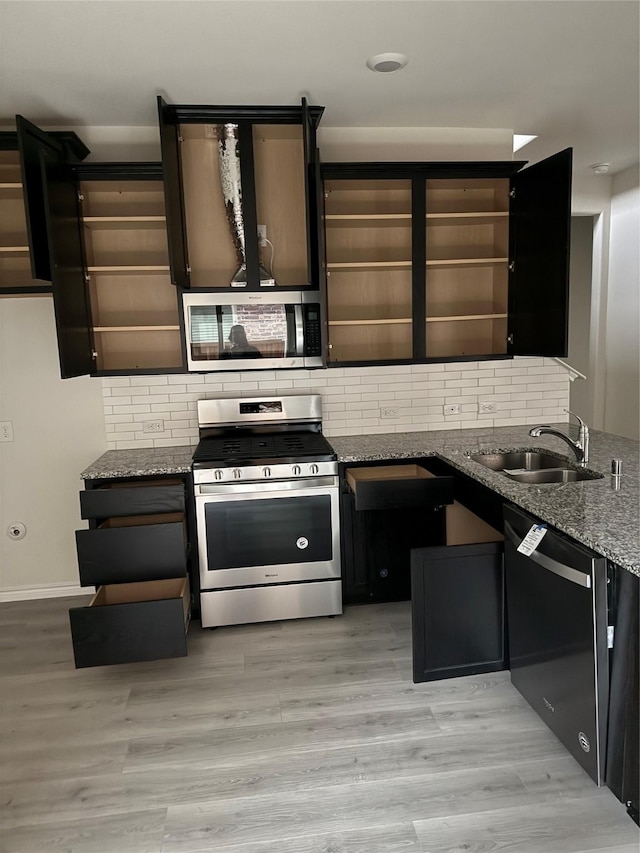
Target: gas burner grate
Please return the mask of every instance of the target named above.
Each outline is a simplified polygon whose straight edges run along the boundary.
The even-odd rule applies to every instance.
[[[327,456],[334,458],[333,450],[322,434],[309,432],[301,433],[283,433],[268,435],[207,437],[201,440],[193,456],[193,462],[215,462],[219,464],[232,464],[241,460],[245,461],[269,459],[282,459],[294,457]]]

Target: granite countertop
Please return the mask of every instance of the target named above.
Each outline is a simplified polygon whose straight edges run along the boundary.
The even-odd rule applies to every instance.
[[[374,461],[435,456],[487,486],[505,498],[640,577],[640,479],[638,442],[591,429],[589,469],[604,474],[603,479],[562,484],[529,485],[518,483],[469,459],[467,455],[479,452],[524,449],[545,449],[569,458],[574,466],[572,451],[560,440],[551,436],[530,437],[528,426],[346,436],[331,436],[329,440],[341,462]],[[171,447],[108,451],[81,473],[85,480],[190,473],[194,446]],[[623,473],[618,488],[614,490],[609,472],[612,458],[623,459]],[[572,437],[577,436],[577,427],[568,427]],[[567,424],[557,424],[558,429],[567,432]]]
[[[604,474],[602,479],[561,484],[532,485],[519,483],[468,458],[469,454],[494,451],[536,449],[549,450],[569,459],[572,466],[576,464],[571,449],[559,439],[549,436],[529,437],[529,425],[482,430],[478,429],[351,436],[333,436],[329,439],[341,462],[367,461],[435,456],[446,461],[457,469],[487,486],[505,498],[640,577],[640,504],[639,445],[636,441],[591,429],[589,469]],[[610,470],[612,458],[623,459],[623,473],[617,489],[613,488]],[[578,428],[558,423],[557,428],[576,437]]]

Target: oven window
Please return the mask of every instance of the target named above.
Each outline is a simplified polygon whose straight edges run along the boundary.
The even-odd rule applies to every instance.
[[[192,306],[190,310],[190,346],[192,361],[205,361],[229,358],[237,359],[282,358],[288,355],[292,345],[293,306],[281,304],[263,305],[242,305]]]
[[[328,494],[306,497],[295,497],[207,503],[205,507],[206,538],[209,570],[328,561],[332,559],[331,499]]]

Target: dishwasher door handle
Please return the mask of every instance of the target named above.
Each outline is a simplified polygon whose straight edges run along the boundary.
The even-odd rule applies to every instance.
[[[535,562],[543,568],[571,582],[586,588],[592,588],[591,576],[571,567],[557,561],[535,550],[527,557]],[[507,537],[516,548],[520,545],[521,540],[511,525],[505,521],[505,533]]]

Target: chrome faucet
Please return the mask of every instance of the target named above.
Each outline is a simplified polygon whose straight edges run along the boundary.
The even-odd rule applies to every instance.
[[[565,410],[571,415],[577,418],[580,426],[579,435],[577,441],[572,440],[568,435],[547,425],[543,425],[533,428],[529,431],[529,435],[533,437],[538,437],[545,434],[555,436],[566,442],[573,450],[577,460],[581,465],[585,465],[588,461],[589,451],[589,430],[585,422],[575,413]]]

